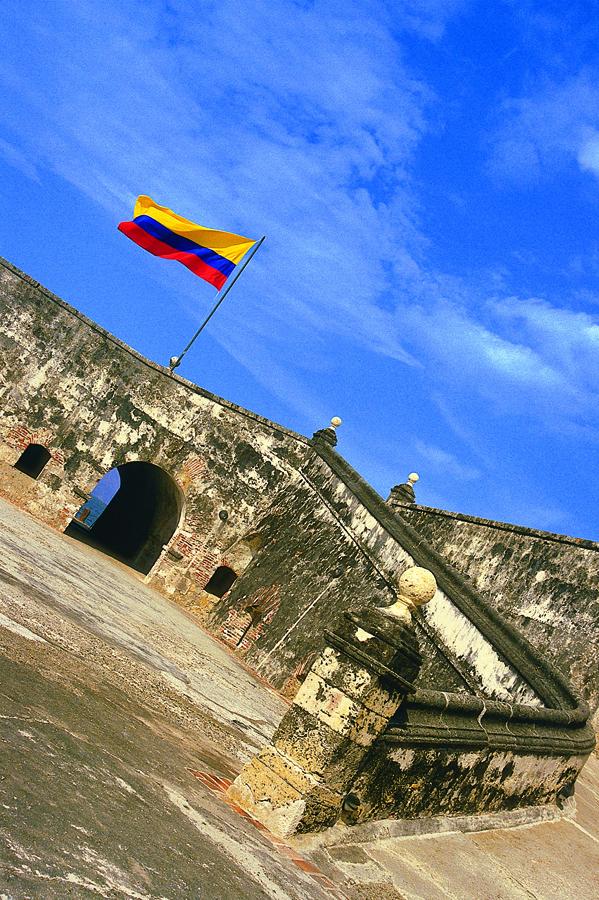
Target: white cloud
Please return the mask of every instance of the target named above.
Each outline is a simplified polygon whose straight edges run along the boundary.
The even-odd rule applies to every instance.
[[[19,171],[28,178],[39,183],[40,181],[39,175],[35,166],[18,148],[2,138],[0,138],[0,156],[11,166]]]
[[[500,320],[484,323],[485,311],[492,312],[494,307],[487,304],[483,295],[478,310],[469,309],[456,298],[435,300],[431,290],[427,301],[403,307],[396,313],[402,333],[410,338],[412,345],[417,344],[430,365],[437,365],[443,373],[451,372],[453,384],[462,388],[470,382],[473,390],[509,403],[516,400],[512,391],[565,392],[569,388],[563,372],[544,356],[542,347],[535,347],[502,332]]]
[[[599,400],[599,318],[586,313],[553,306],[546,301],[532,298],[525,300],[511,297],[492,303],[492,309],[498,319],[510,327],[511,331],[517,333],[529,346],[534,347],[538,358],[542,358],[552,371],[559,372],[564,382],[590,400]]]
[[[444,34],[446,21],[449,16],[454,14],[467,5],[463,0],[400,0],[395,5],[395,9],[401,9],[403,16],[403,27],[407,30],[412,30],[422,36],[437,42]]]
[[[583,171],[599,174],[599,72],[588,68],[559,81],[546,79],[527,95],[505,101],[501,113],[501,122],[491,139],[490,170],[497,178],[524,185],[554,177],[565,166],[575,161]]]
[[[223,306],[215,336],[256,378],[305,414],[326,417],[319,398],[306,396],[305,372],[328,373],[328,356],[336,339],[414,367],[444,403],[452,390],[481,399],[500,412],[525,411],[553,428],[559,418],[595,429],[597,351],[593,320],[535,301],[502,298],[501,279],[493,287],[494,299],[466,281],[428,271],[416,193],[410,178],[415,151],[426,130],[431,91],[405,66],[399,26],[437,40],[456,2],[406,0],[393,8],[393,23],[386,5],[375,2],[272,2],[203,4],[200,24],[187,0],[164,5],[156,0],[123,2],[111,8],[83,2],[42,4],[33,18],[25,4],[10,4],[11,32],[20,38],[4,44],[0,73],[19,103],[0,106],[0,117],[20,166],[52,170],[107,210],[107,227],[130,213],[135,194],[144,192],[195,220],[269,238],[244,277],[242,318],[236,304]],[[506,109],[507,121],[495,138],[495,168],[514,177],[537,178],[554,170],[560,159],[576,158],[587,168],[594,167],[594,141],[599,133],[599,86],[589,71],[560,86],[511,103]],[[197,285],[164,269],[157,276],[177,285],[187,305],[197,296]],[[28,65],[34,57],[43,68],[44,96],[33,90]],[[139,251],[124,244],[123,253]]]
[[[435,474],[439,476],[444,476],[450,479],[457,479],[461,481],[469,481],[478,479],[481,473],[478,469],[462,463],[451,453],[443,449],[420,440],[416,440],[414,444],[415,450]],[[437,484],[440,479],[436,478]]]
[[[21,98],[21,108],[0,110],[8,130],[19,138],[24,158],[36,159],[106,208],[112,217],[126,216],[135,193],[143,192],[195,219],[269,237],[257,265],[270,272],[264,284],[276,285],[276,298],[269,299],[269,316],[294,321],[301,328],[353,337],[408,364],[415,360],[385,328],[386,316],[377,306],[377,298],[392,288],[397,272],[417,271],[420,242],[413,195],[406,173],[425,124],[428,90],[406,71],[383,9],[368,1],[351,7],[334,1],[302,9],[292,2],[269,3],[264,0],[248,6],[225,2],[202,10],[201,25],[189,13],[189,3],[173,3],[166,14],[161,4],[148,2],[139,18],[136,3],[122,5],[99,18],[97,4],[53,4],[32,24],[23,7],[17,26],[33,45],[13,48],[4,57],[3,74]],[[26,57],[33,53],[45,61],[46,96],[31,93]],[[247,300],[248,319],[261,329],[265,298],[255,294]],[[388,187],[382,200],[377,186],[383,174]],[[440,4],[430,4],[429,21]],[[51,41],[53,54],[43,53]],[[255,27],[266,20],[269,28]]]
[[[584,141],[579,149],[577,157],[580,167],[583,169],[592,171],[594,174],[599,176],[599,133],[595,133]]]

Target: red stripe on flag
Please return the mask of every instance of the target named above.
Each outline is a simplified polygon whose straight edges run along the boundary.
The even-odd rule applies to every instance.
[[[118,225],[118,229],[130,239],[147,251],[159,257],[179,261],[197,275],[220,290],[227,280],[227,276],[207,264],[196,255],[182,251],[178,251],[148,233],[133,222],[123,222]]]

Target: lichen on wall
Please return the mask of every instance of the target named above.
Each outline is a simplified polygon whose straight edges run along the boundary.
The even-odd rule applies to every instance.
[[[0,494],[62,531],[99,480],[111,468],[140,460],[160,466],[176,483],[185,496],[183,519],[150,574],[154,585],[183,603],[192,603],[232,547],[253,526],[280,487],[297,477],[297,467],[308,449],[306,440],[263,418],[203,391],[140,356],[10,265],[0,264],[0,295],[2,363],[0,367],[0,463],[5,465]],[[12,467],[28,444],[38,442],[49,448],[52,460],[36,480],[14,477]]]
[[[256,669],[282,690],[291,683],[296,689],[311,657],[322,647],[326,631],[336,627],[345,610],[365,606],[386,606],[395,598],[395,580],[414,560],[320,458],[309,458],[301,469],[302,479],[282,490],[258,527],[264,547],[256,560],[223,601],[215,606],[212,626],[243,653]],[[496,651],[491,640],[472,624],[441,589],[429,609],[416,620],[427,654],[419,684],[452,691],[476,691],[491,698],[538,704],[542,702],[523,676]],[[276,615],[268,622],[268,628],[251,630],[236,645],[230,624],[237,615],[241,617],[255,593],[275,584],[281,586],[282,601]],[[236,627],[243,630],[241,618]]]
[[[592,542],[418,506],[404,506],[399,512],[432,546],[469,579],[491,605],[497,609],[568,677],[595,710],[599,704],[599,545]]]

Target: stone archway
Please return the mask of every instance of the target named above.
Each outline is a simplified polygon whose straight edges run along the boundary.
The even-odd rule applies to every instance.
[[[66,534],[92,546],[130,566],[138,572],[147,574],[160,556],[164,545],[169,542],[181,521],[184,504],[184,495],[175,480],[162,468],[150,462],[129,462],[115,468],[96,485],[89,501],[85,503],[65,530]],[[113,478],[118,472],[118,486],[111,499],[93,519],[93,525],[86,524],[86,510],[92,506],[96,491],[109,476]]]

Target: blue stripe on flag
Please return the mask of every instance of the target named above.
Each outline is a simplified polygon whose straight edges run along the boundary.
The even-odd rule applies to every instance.
[[[235,264],[211,249],[202,246],[174,232],[149,216],[142,215],[133,219],[133,222],[149,234],[176,250],[194,254],[208,265],[228,276],[235,268]]]

